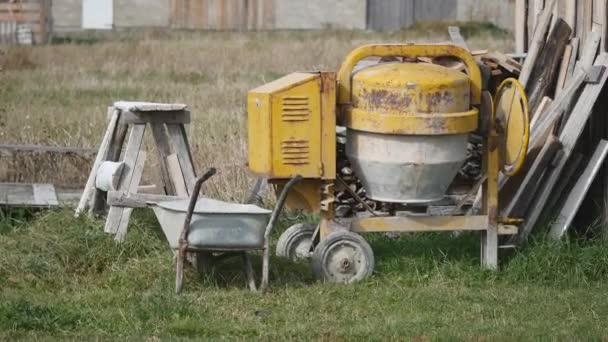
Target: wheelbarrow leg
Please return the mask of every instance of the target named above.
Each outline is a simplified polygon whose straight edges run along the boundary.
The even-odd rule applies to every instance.
[[[255,282],[255,278],[253,269],[249,255],[245,252],[242,253],[242,258],[244,265],[245,273],[247,278],[248,286],[251,291],[256,292],[257,290]]]
[[[262,278],[261,282],[260,289],[261,292],[265,292],[267,290],[269,281],[269,249],[267,245],[266,245],[264,249],[263,256],[262,274]]]
[[[180,294],[183,288],[184,268],[185,250],[186,249],[180,246],[178,250],[177,258],[176,263],[176,294]]]

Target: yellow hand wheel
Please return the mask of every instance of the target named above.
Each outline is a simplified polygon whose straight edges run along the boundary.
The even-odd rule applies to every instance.
[[[528,103],[524,88],[515,78],[508,78],[502,82],[497,91],[494,100],[494,122],[496,123],[500,141],[499,141],[501,157],[502,170],[505,175],[509,176],[513,176],[518,173],[524,164],[528,148],[530,128],[529,125],[529,118]]]

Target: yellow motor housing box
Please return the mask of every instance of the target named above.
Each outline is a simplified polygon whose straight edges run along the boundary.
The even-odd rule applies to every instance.
[[[306,178],[327,179],[335,179],[336,149],[336,118],[335,114],[336,100],[336,73],[317,72],[313,73],[297,72],[288,75],[250,91],[248,95],[248,142],[249,168],[252,173],[272,179],[285,179],[293,177],[298,174]]]

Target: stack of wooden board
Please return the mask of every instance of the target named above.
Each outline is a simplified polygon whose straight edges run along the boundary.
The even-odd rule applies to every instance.
[[[586,175],[596,176],[599,164],[603,163],[605,147],[601,141],[608,131],[608,120],[598,104],[602,98],[607,77],[608,55],[606,51],[606,0],[561,1],[557,0],[519,0],[516,5],[519,11],[516,15],[516,42],[519,53],[528,48],[528,53],[518,78],[524,86],[529,100],[531,121],[530,146],[524,171],[517,177],[502,182],[501,195],[502,215],[506,217],[521,217],[525,220],[517,242],[524,242],[537,224],[551,222],[564,207],[568,212],[566,216],[571,217],[579,208],[582,200],[581,191],[590,188],[584,184],[571,188],[570,179],[578,173],[578,167],[586,157],[592,157]],[[571,193],[579,199],[574,206],[567,196]],[[562,236],[567,229],[562,227],[556,237]],[[608,192],[602,183],[604,197]],[[591,156],[598,145],[599,152]],[[570,220],[560,220],[569,224]],[[525,39],[527,33],[530,39]]]

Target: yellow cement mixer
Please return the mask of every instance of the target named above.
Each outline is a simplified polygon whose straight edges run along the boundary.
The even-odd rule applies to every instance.
[[[371,247],[360,234],[375,232],[424,232],[481,231],[482,264],[489,269],[498,267],[498,235],[517,234],[517,219],[498,217],[498,190],[499,174],[512,175],[518,171],[526,154],[529,129],[526,98],[522,88],[514,79],[507,80],[493,95],[482,85],[482,74],[476,61],[467,50],[451,45],[367,45],[356,49],[349,54],[338,72],[300,72],[291,74],[250,91],[248,98],[249,169],[253,173],[267,178],[277,191],[297,174],[305,178],[291,192],[287,201],[288,206],[319,214],[319,224],[300,223],[292,226],[281,235],[277,245],[277,254],[291,259],[310,258],[313,272],[318,279],[333,282],[355,282],[373,273],[374,257]],[[467,199],[481,188],[482,206],[480,214],[468,214],[461,211],[464,199],[446,214],[431,214],[427,208],[445,200],[466,159],[472,132],[481,137],[482,155],[481,176],[468,184]],[[423,61],[435,58],[448,58],[463,66],[464,71]],[[378,62],[365,63],[375,57]]]

